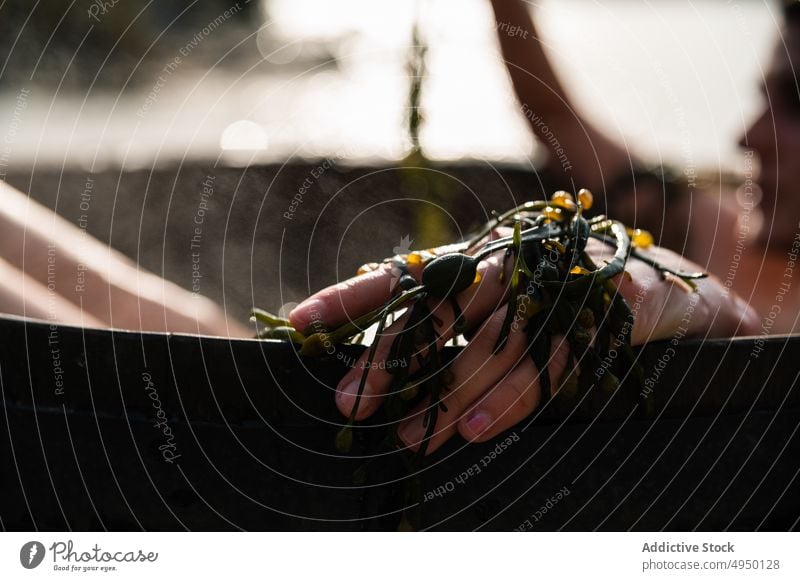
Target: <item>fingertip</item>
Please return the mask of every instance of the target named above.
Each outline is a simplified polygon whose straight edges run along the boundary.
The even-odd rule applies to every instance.
[[[427,432],[422,415],[417,415],[405,421],[398,429],[397,435],[406,448],[413,452],[417,453],[426,437]],[[436,430],[427,442],[427,446],[425,452],[425,457],[433,454],[450,436]]]
[[[486,409],[474,409],[463,417],[459,424],[459,431],[464,438],[471,442],[479,441],[486,438],[493,426],[494,422],[492,415]]]
[[[750,304],[740,297],[736,295],[735,300],[736,304],[739,310],[738,334],[743,335],[756,335],[760,330],[761,324],[761,320],[756,311]]]
[[[336,398],[336,404],[340,412],[346,417],[350,416],[358,398],[358,392],[360,384],[360,379],[354,379],[348,382],[345,382],[337,388]],[[369,383],[365,383],[358,406],[358,410],[354,419],[360,421],[370,416],[376,405],[373,399],[376,395],[373,388]]]
[[[473,410],[473,411],[461,418],[458,424],[458,433],[469,443],[484,443],[493,439],[513,427],[520,421],[529,415],[532,411],[523,411],[511,409],[490,411],[487,409]]]
[[[422,436],[420,432],[420,428],[416,419],[411,419],[402,424],[398,429],[397,433],[398,437],[407,449],[416,452],[419,447]]]

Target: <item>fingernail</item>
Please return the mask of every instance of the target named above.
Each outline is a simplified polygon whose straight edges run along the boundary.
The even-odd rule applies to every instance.
[[[349,383],[342,389],[337,392],[337,398],[340,409],[348,414],[351,412],[355,404],[360,383],[360,379],[356,379]],[[359,405],[359,409],[363,411],[365,402],[364,398],[374,395],[374,393],[369,383],[365,383],[362,395],[362,400]]]
[[[398,431],[398,435],[407,447],[415,447],[423,440],[425,430],[423,426],[422,417],[418,418],[415,418],[403,424]]]
[[[466,422],[467,427],[475,436],[479,436],[489,428],[492,423],[492,417],[487,413],[480,410],[476,410],[469,415]]]

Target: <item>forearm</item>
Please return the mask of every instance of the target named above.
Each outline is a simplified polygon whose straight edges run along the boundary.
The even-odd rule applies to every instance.
[[[491,0],[495,18],[495,27],[502,54],[517,97],[522,106],[535,108],[536,113],[545,117],[572,115],[568,98],[545,52],[544,47],[530,12],[528,4],[519,0]]]
[[[121,328],[150,331],[196,332],[239,336],[247,334],[247,330],[235,323],[229,328],[222,312],[214,303],[142,269],[122,255],[7,185],[0,183],[0,256],[32,281],[36,281],[101,324]]]
[[[48,321],[52,324],[61,324],[92,327],[104,327],[105,325],[90,314],[36,280],[26,275],[21,271],[0,258],[0,313],[22,316]]]
[[[529,4],[521,0],[492,0],[497,36],[506,66],[519,102],[520,111],[539,140],[549,150],[549,166],[560,179],[556,186],[566,187],[572,184],[604,191],[607,183],[629,169],[631,161],[625,149],[598,130],[574,108],[545,51],[544,45],[531,15]]]

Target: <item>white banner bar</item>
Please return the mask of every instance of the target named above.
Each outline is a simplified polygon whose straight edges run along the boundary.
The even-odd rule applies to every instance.
[[[251,579],[397,580],[446,578],[483,579],[675,579],[800,579],[800,536],[789,533],[439,533],[422,534],[392,533],[5,533],[0,536],[0,579],[170,579],[174,578],[242,580]]]

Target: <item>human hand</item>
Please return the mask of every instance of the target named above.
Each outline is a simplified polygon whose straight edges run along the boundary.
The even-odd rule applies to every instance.
[[[512,325],[507,344],[502,351],[492,354],[508,308],[502,304],[508,289],[508,276],[501,282],[501,270],[507,267],[500,251],[480,262],[481,280],[457,296],[467,322],[476,331],[449,368],[452,377],[448,391],[442,396],[448,410],[440,412],[426,453],[433,452],[458,431],[467,441],[485,441],[516,424],[535,410],[541,398],[539,372],[527,353],[528,345],[524,324]],[[648,264],[631,257],[626,266],[626,273],[612,280],[633,310],[632,344],[639,344],[672,336],[680,327],[686,335],[723,336],[752,332],[758,325],[757,316],[740,298],[730,295],[715,278],[697,280],[698,293],[690,293],[678,282],[664,279]],[[379,307],[389,299],[395,276],[390,265],[377,265],[372,271],[316,293],[293,310],[289,317],[295,328],[304,329],[315,320],[330,327],[339,325]],[[371,367],[355,420],[369,417],[382,403],[392,380],[386,361],[394,336],[404,325],[406,314],[388,327],[379,341],[374,361],[380,363]],[[338,384],[336,399],[340,411],[347,416],[351,414],[367,357],[366,352]],[[398,435],[409,448],[417,449],[424,437],[423,418],[429,402],[424,400],[399,426]],[[438,349],[455,334],[453,311],[448,301],[428,299],[439,337]],[[553,392],[568,361],[569,345],[563,337],[553,337],[548,368]],[[702,270],[689,261],[663,248],[652,247],[642,253],[675,270]],[[601,242],[590,238],[586,251],[597,265],[612,255],[612,250]],[[419,280],[423,266],[409,266],[410,273]]]

